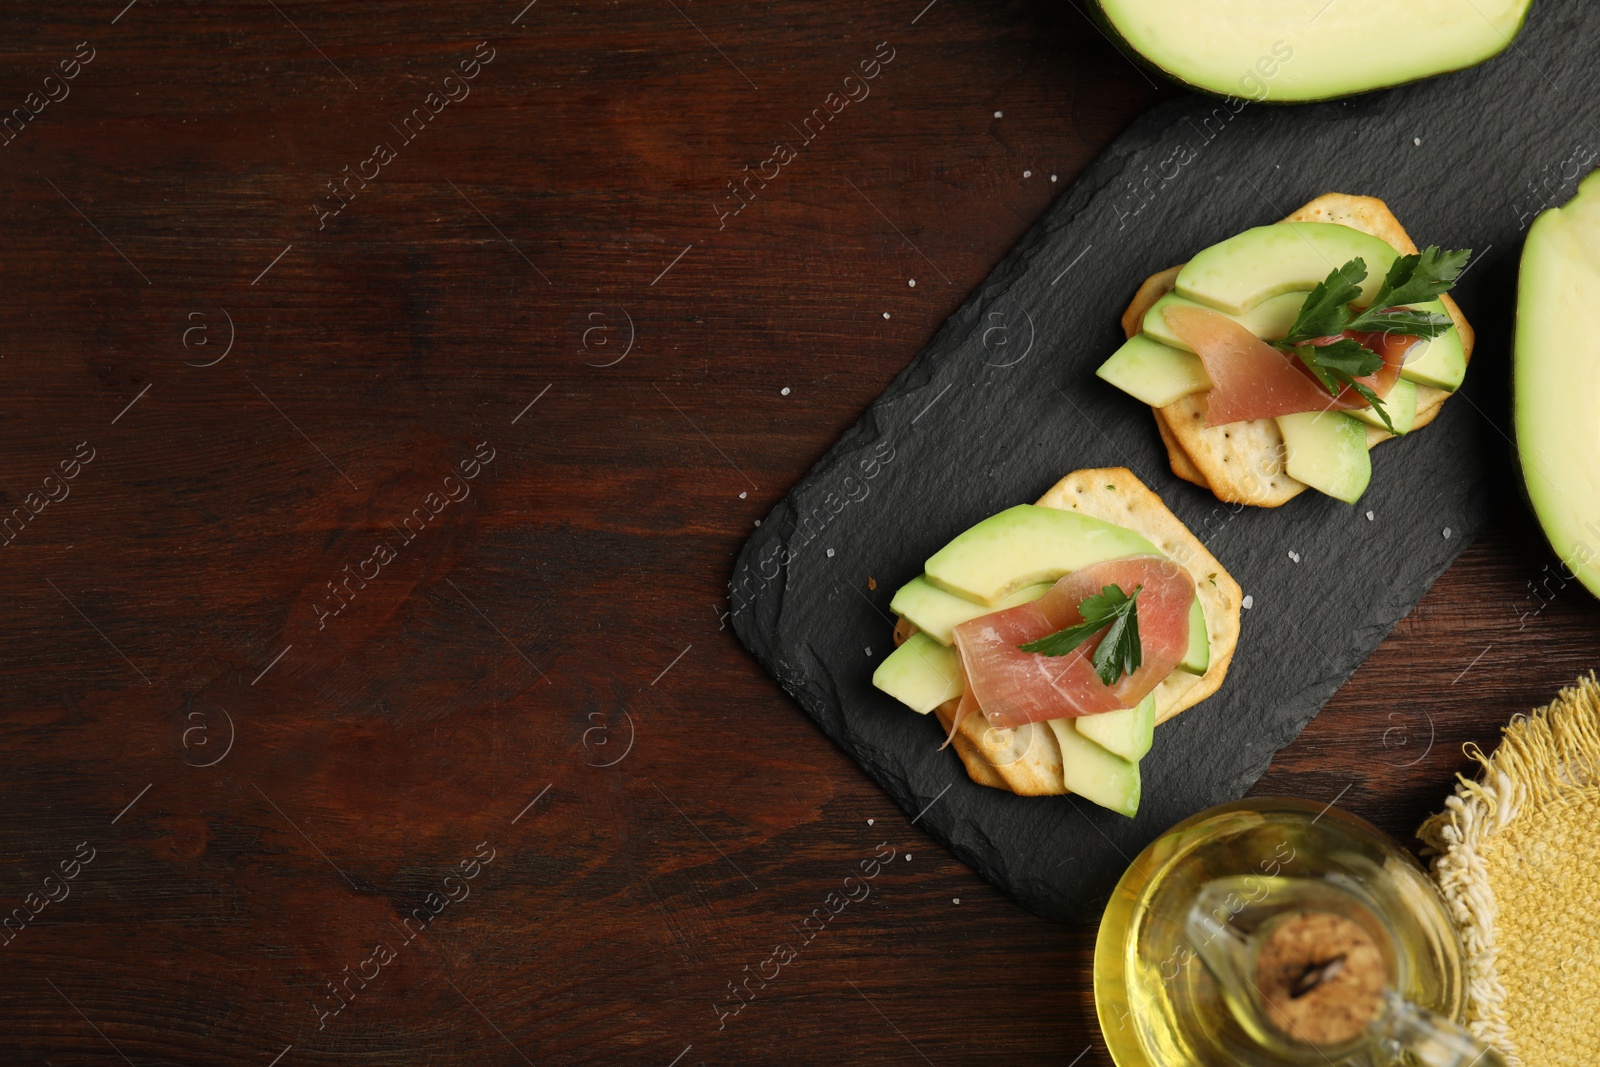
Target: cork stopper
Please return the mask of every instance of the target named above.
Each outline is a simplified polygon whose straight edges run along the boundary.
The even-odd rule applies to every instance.
[[[1320,1046],[1340,1046],[1358,1037],[1378,1015],[1387,978],[1385,961],[1373,939],[1362,926],[1345,916],[1323,912],[1296,913],[1275,926],[1264,940],[1258,956],[1255,983],[1264,1000],[1269,1021],[1293,1041]]]

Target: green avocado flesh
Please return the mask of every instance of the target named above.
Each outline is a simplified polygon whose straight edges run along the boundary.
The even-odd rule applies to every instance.
[[[1300,102],[1343,97],[1477,65],[1506,48],[1520,29],[1532,0],[1327,0],[1098,0],[1101,16],[1110,29],[1154,67],[1186,85],[1243,101]]]
[[[1394,384],[1384,402],[1385,410],[1392,424],[1394,433],[1403,434],[1408,432],[1414,427],[1417,408],[1417,385],[1400,378]],[[1375,408],[1354,408],[1347,412],[1350,416],[1381,430],[1390,431]]]
[[[1158,342],[1141,333],[1129,339],[1096,371],[1097,376],[1152,407],[1164,407],[1188,395],[1210,389],[1212,384],[1199,357]]]
[[[1288,292],[1268,299],[1241,313],[1220,312],[1244,326],[1258,337],[1268,340],[1282,339],[1292,326],[1304,302],[1307,291]],[[1142,325],[1142,334],[1163,344],[1190,353],[1195,351],[1173,333],[1165,318],[1166,308],[1177,306],[1203,306],[1174,292],[1167,294],[1157,301],[1145,315]]]
[[[964,682],[956,650],[939,643],[923,632],[912,635],[882,662],[874,672],[872,681],[875,687],[892,696],[921,714],[927,714],[949,699],[960,696],[964,691]]]
[[[1116,755],[1133,762],[1140,760],[1152,747],[1155,722],[1155,698],[1152,692],[1134,708],[1079,717],[1073,721],[1078,734]]]
[[[1575,577],[1595,595],[1600,596],[1600,396],[1600,338],[1587,323],[1588,316],[1600,303],[1600,175],[1599,171],[1585,179],[1572,202],[1541,214],[1529,230],[1521,261],[1513,345],[1513,421],[1520,468],[1531,505],[1566,574]]]
[[[1134,555],[1160,555],[1153,544],[1133,531],[1075,511],[1022,504],[995,515],[964,531],[926,561],[924,572],[930,584],[994,610],[1013,591],[1038,583],[1049,583],[1091,564]]]
[[[953,642],[952,632],[955,626],[979,616],[1032,601],[1043,595],[1050,587],[1050,583],[1041,583],[1024,587],[1003,598],[998,605],[988,606],[948,592],[931,584],[921,575],[899,588],[890,604],[891,612],[910,621],[940,644],[949,645]]]
[[[1276,421],[1283,435],[1286,449],[1285,470],[1290,476],[1334,498],[1353,504],[1366,489],[1371,477],[1371,462],[1363,424],[1345,413],[1331,410],[1279,416]]]
[[[1074,724],[1083,720],[1057,719],[1047,722],[1057,739],[1062,755],[1063,781],[1068,790],[1102,806],[1131,818],[1137,813],[1141,797],[1141,783],[1138,764],[1114,754],[1081,734]]]

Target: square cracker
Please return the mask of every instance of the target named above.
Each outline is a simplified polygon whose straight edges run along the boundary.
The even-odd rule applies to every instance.
[[[1207,624],[1212,656],[1206,673],[1199,676],[1176,670],[1156,688],[1156,723],[1162,723],[1215,692],[1225,677],[1238,642],[1242,593],[1237,583],[1191,531],[1169,511],[1162,500],[1125,467],[1079,470],[1060,480],[1036,502],[1040,506],[1077,511],[1133,530],[1152,542],[1164,555],[1180,564],[1194,579]],[[968,714],[961,722],[951,742],[974,782],[1028,796],[1064,794],[1061,750],[1052,730],[1042,722],[1011,729],[992,729],[981,714]],[[958,701],[953,699],[936,709],[936,715],[948,734]]]
[[[1168,451],[1171,468],[1176,476],[1210,489],[1223,501],[1270,507],[1285,503],[1309,487],[1286,474],[1284,441],[1274,419],[1261,420],[1208,427],[1204,396],[1196,394],[1154,411],[1159,434]],[[1415,254],[1417,247],[1385,203],[1377,198],[1328,193],[1313,200],[1281,221],[1290,222],[1323,222],[1344,225],[1378,237],[1403,254]],[[1159,272],[1144,281],[1121,319],[1126,336],[1136,334],[1149,307],[1173,287],[1179,267]],[[1450,392],[1419,385],[1417,417],[1412,433],[1432,422]],[[1475,341],[1474,332],[1450,295],[1441,298],[1462,339],[1465,353],[1469,361]],[[1369,426],[1366,440],[1369,448],[1391,438],[1391,434]]]

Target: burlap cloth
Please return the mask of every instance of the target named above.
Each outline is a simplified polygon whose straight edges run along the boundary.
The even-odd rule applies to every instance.
[[[1600,1062],[1600,686],[1592,673],[1561,693],[1549,706],[1512,720],[1492,756],[1470,745],[1467,753],[1482,766],[1478,781],[1461,780],[1443,812],[1432,817],[1417,831],[1432,855],[1432,872],[1450,908],[1466,952],[1469,988],[1468,1023],[1475,1035],[1505,1052],[1512,1067],[1596,1067]]]

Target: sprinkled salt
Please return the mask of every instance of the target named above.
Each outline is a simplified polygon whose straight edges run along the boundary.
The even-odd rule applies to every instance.
[[[790,394],[791,390],[790,387],[784,386],[780,391],[780,395],[786,396]]]
[[[1375,513],[1370,510],[1366,512],[1366,517],[1369,522],[1375,520]]]
[[[1023,175],[1024,178],[1031,178],[1031,169],[1029,170],[1024,170]]]
[[[908,287],[915,287],[917,281],[913,278],[914,279],[908,279]]]
[[[835,554],[835,550],[831,548],[826,549],[826,556],[829,558],[833,558]]]
[[[1246,611],[1253,607],[1253,595],[1246,595],[1242,601],[1242,606]]]
[[[1297,552],[1290,550],[1287,554],[1291,561],[1298,563],[1301,561],[1301,557]]]

